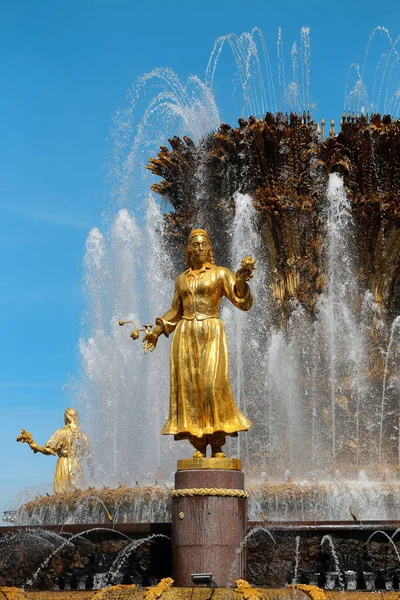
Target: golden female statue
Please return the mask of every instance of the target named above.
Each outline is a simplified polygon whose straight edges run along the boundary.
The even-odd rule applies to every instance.
[[[55,493],[60,493],[72,491],[77,488],[83,489],[85,486],[85,476],[84,472],[83,461],[86,461],[90,469],[91,467],[91,445],[88,437],[85,433],[81,431],[78,413],[76,409],[72,408],[67,408],[64,415],[65,427],[56,431],[43,448],[33,441],[32,434],[22,429],[21,434],[17,437],[17,441],[28,443],[31,448],[35,453],[39,452],[45,455],[58,455],[58,459],[54,479],[54,489]]]
[[[223,458],[222,447],[225,443],[226,435],[236,436],[237,432],[249,430],[251,422],[237,407],[232,393],[229,377],[227,343],[223,324],[219,316],[219,308],[223,295],[238,309],[248,311],[252,305],[252,296],[247,282],[252,276],[256,261],[248,257],[242,261],[242,268],[234,275],[229,269],[215,265],[210,241],[206,230],[196,229],[189,236],[186,252],[188,269],[177,278],[171,308],[161,317],[156,319],[155,329],[144,336],[145,350],[154,350],[162,332],[166,337],[175,330],[170,351],[170,403],[168,420],[160,433],[174,435],[175,439],[188,439],[196,449],[195,458],[205,457],[207,445],[211,445],[212,457]]]

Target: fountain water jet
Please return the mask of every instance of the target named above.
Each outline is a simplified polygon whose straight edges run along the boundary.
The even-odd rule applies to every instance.
[[[387,380],[388,370],[388,364],[391,348],[393,343],[393,339],[396,327],[400,326],[400,315],[393,322],[390,331],[390,335],[387,349],[385,359],[384,371],[382,387],[382,400],[381,405],[380,426],[379,449],[379,464],[381,463],[382,453],[383,429],[385,398]],[[399,466],[400,464],[400,435],[399,437]],[[400,427],[400,420],[399,425]]]

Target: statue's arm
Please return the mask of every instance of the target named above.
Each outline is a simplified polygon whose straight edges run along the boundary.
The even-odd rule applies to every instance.
[[[161,317],[156,318],[156,325],[153,330],[146,335],[143,340],[147,345],[146,349],[154,350],[157,344],[158,339],[162,333],[167,337],[175,329],[183,314],[182,302],[179,289],[179,283],[180,277],[178,277],[176,281],[174,295],[170,309]]]
[[[236,276],[227,268],[221,268],[222,293],[229,299],[232,304],[243,311],[247,311],[251,308],[253,300],[250,288],[244,274],[242,275],[239,270]]]
[[[39,452],[45,455],[55,455],[56,451],[49,444],[49,442],[43,447],[39,445],[34,441],[31,433],[26,431],[27,430],[22,429],[20,434],[17,438],[17,442],[27,443],[34,452],[35,453]]]
[[[40,446],[35,442],[31,445],[30,446],[35,453],[39,452],[45,455],[55,455],[56,451],[52,448],[47,445],[47,443],[44,447]]]
[[[235,295],[241,300],[243,300],[246,296],[246,295],[250,293],[250,289],[249,286],[245,280],[236,277],[235,279],[234,290]]]
[[[174,294],[170,309],[166,312],[163,316],[156,319],[156,327],[160,327],[160,334],[163,333],[168,337],[170,333],[174,330],[181,319],[183,313],[182,300],[180,294],[180,289],[179,282],[180,278],[179,276],[176,282]]]

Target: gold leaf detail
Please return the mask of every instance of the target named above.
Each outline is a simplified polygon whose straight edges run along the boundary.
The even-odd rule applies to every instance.
[[[237,591],[240,592],[245,600],[262,600],[262,590],[257,588],[253,588],[246,580],[240,579],[235,581],[237,587]]]
[[[163,578],[157,585],[152,587],[148,588],[144,595],[143,600],[156,600],[166,591],[171,588],[174,582],[173,578]]]
[[[312,600],[327,600],[327,597],[325,591],[318,587],[304,584],[297,584],[293,586],[289,585],[288,587],[293,587],[298,590],[303,592]]]
[[[7,600],[23,600],[25,599],[27,594],[21,588],[13,587],[0,587],[0,592],[4,595]]]
[[[184,489],[172,490],[170,494],[172,498],[186,497],[203,496],[216,496],[227,497],[248,498],[249,494],[247,491],[238,489],[210,488],[186,488]]]
[[[133,584],[129,585],[116,585],[112,586],[104,587],[97,591],[95,595],[90,599],[92,600],[101,600],[107,597],[107,595],[111,592],[119,590],[132,590],[136,589],[136,584]]]

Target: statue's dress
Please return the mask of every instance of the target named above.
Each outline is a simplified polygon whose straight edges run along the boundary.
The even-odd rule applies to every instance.
[[[67,425],[63,428],[56,430],[44,447],[49,454],[57,454],[58,456],[54,478],[54,489],[55,493],[61,493],[71,491],[77,488],[83,488],[85,484],[85,478],[83,464],[83,460],[90,456],[91,452],[91,445],[88,436],[80,430]]]
[[[229,435],[249,429],[251,422],[237,407],[232,393],[229,376],[227,344],[224,327],[219,317],[219,309],[222,297],[226,297],[238,308],[246,311],[250,309],[252,304],[252,297],[248,285],[245,297],[240,299],[235,292],[235,277],[229,269],[207,263],[196,273],[189,269],[180,275],[177,279],[171,308],[160,318],[155,321],[167,336],[175,330],[170,351],[170,403],[168,419],[161,433],[174,435],[176,439],[200,437],[222,432]]]

